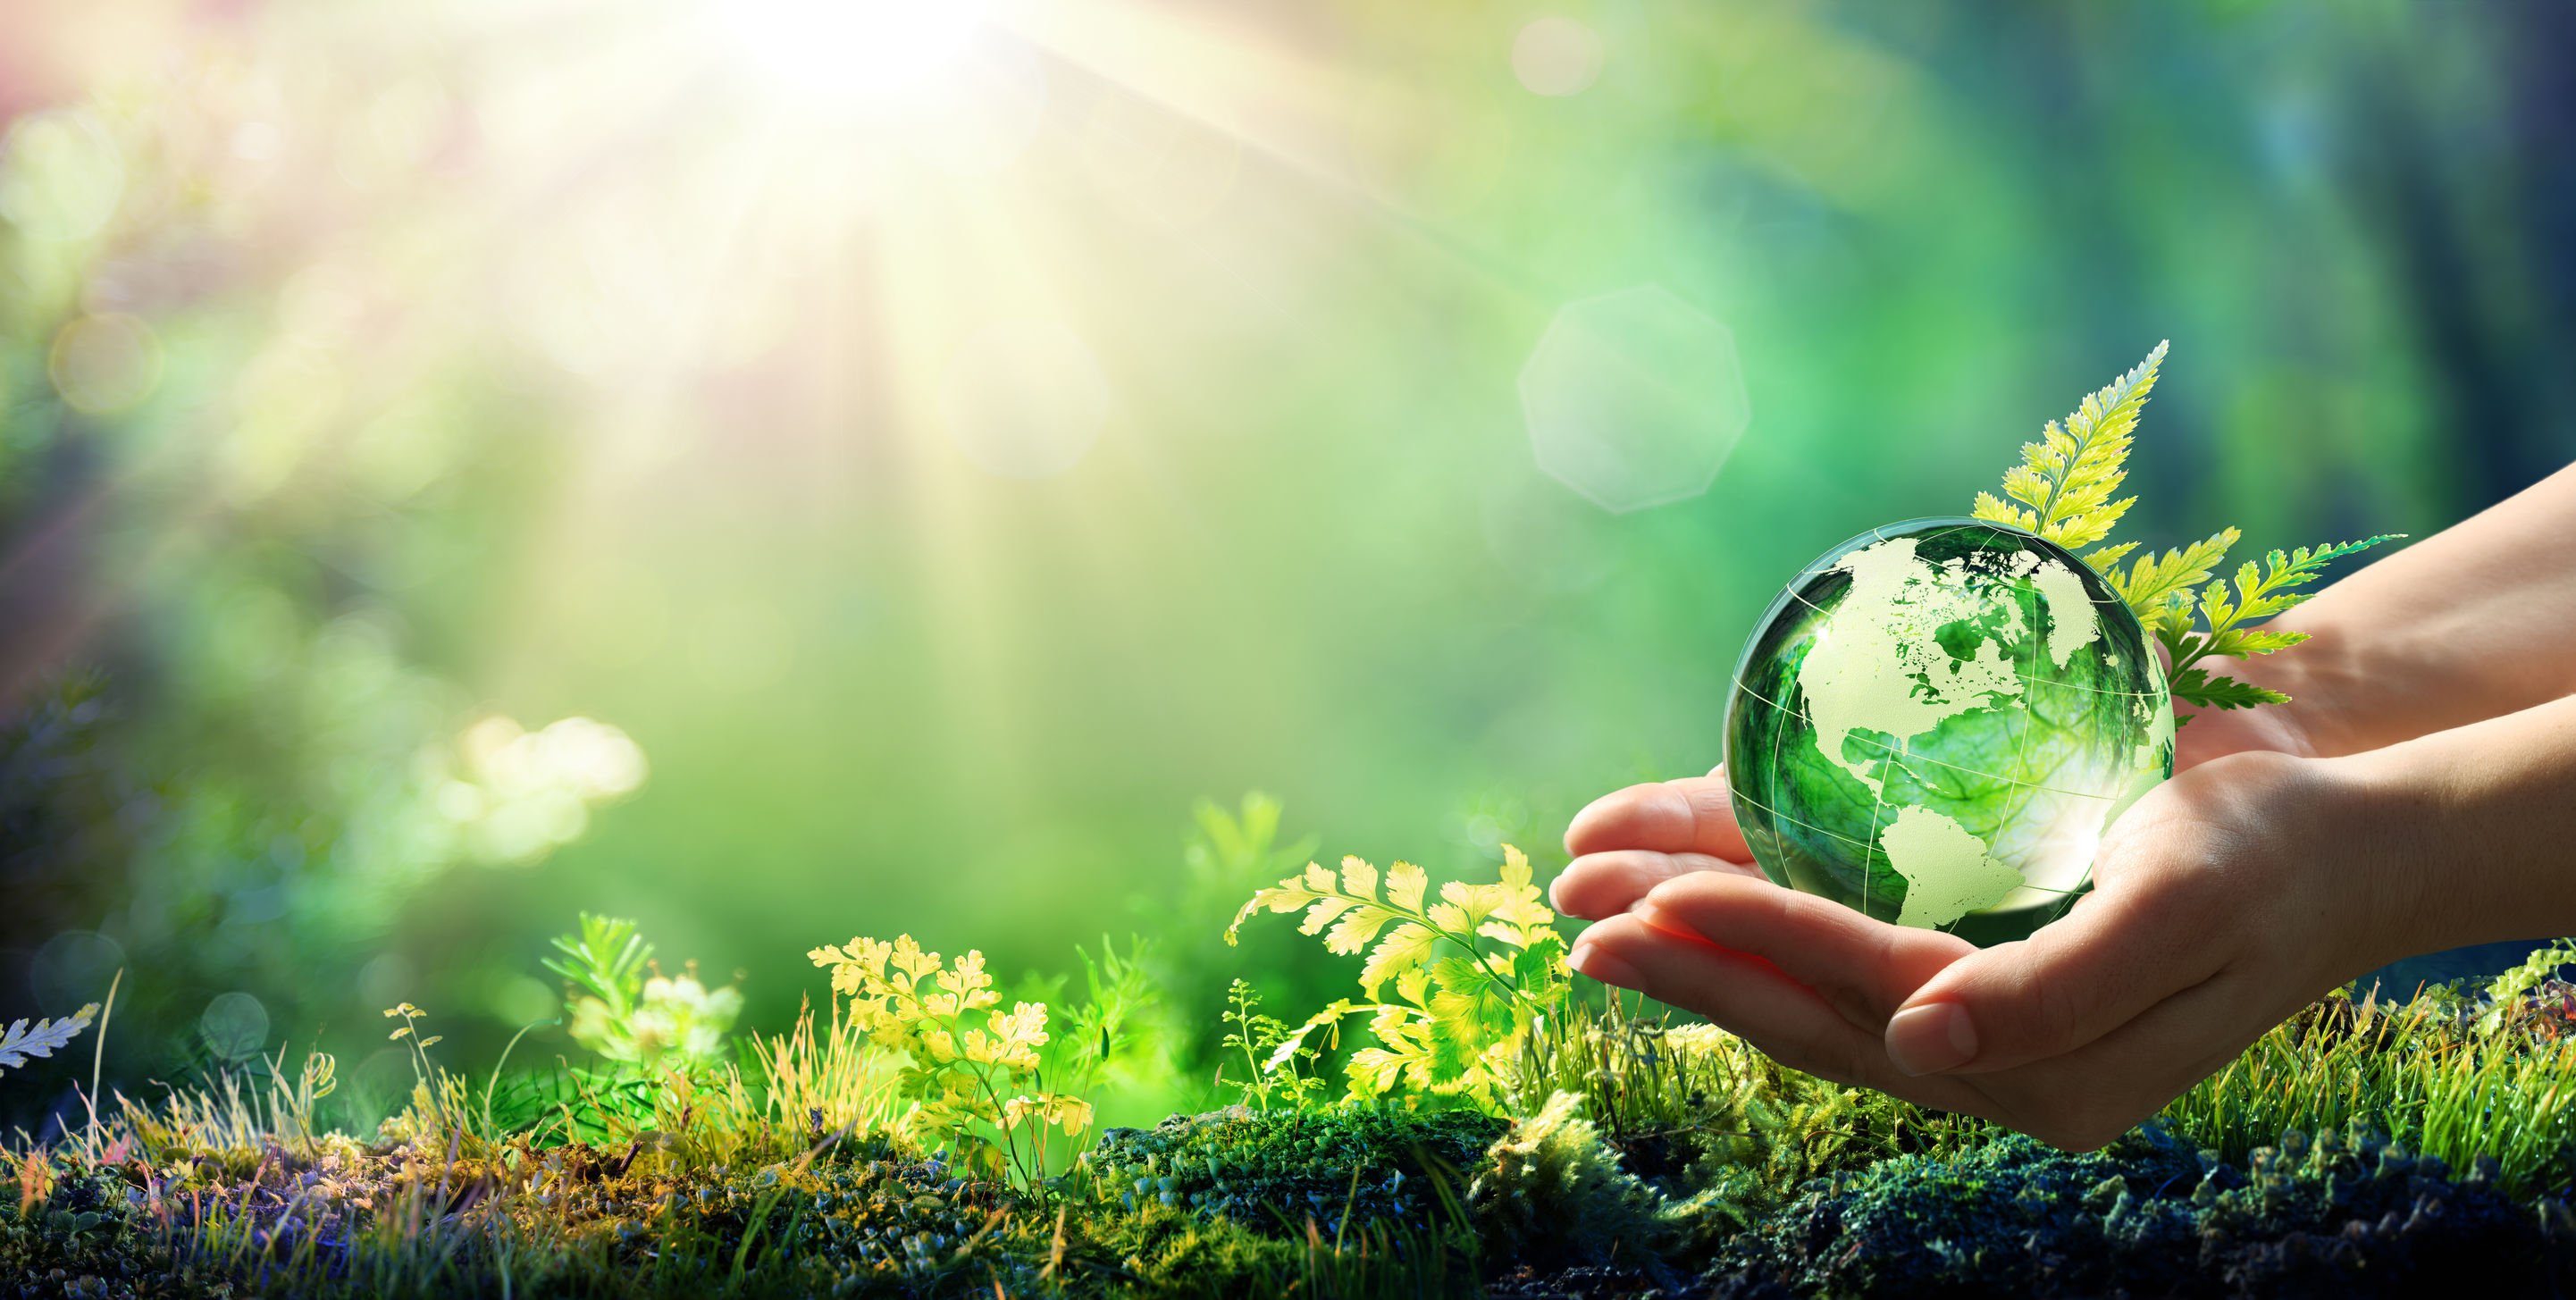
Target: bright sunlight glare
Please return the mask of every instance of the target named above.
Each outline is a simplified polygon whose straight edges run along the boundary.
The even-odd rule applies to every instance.
[[[932,95],[965,63],[987,18],[981,0],[714,0],[714,11],[760,77],[794,96],[831,108],[862,110],[900,108]]]

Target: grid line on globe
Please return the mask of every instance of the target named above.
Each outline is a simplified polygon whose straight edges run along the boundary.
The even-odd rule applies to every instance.
[[[2101,834],[2128,804],[2171,773],[2174,726],[2163,668],[2137,618],[2098,575],[2066,549],[2008,525],[1944,517],[1874,528],[1831,549],[1786,584],[1763,616],[1737,665],[1726,728],[1728,778],[1756,860],[1775,882],[1842,902],[1873,918],[1948,930],[1984,944],[2023,936],[2056,916],[2086,887]]]

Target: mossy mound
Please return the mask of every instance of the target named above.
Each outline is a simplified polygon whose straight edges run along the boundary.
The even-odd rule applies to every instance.
[[[142,1159],[92,1166],[67,1153],[50,1158],[47,1194],[24,1209],[0,1203],[0,1279],[0,1296],[213,1296],[271,1294],[469,1296],[552,1293],[654,1297],[765,1294],[906,1296],[1032,1292],[1047,1261],[1050,1224],[1004,1186],[957,1177],[937,1155],[923,1159],[875,1142],[843,1145],[804,1160],[755,1167],[679,1166],[635,1145],[604,1151],[575,1146],[466,1159],[411,1143],[390,1143],[300,1159],[276,1148],[241,1176],[207,1156],[158,1167]]]
[[[2063,1296],[2333,1296],[2458,1290],[2565,1294],[2576,1281],[2576,1218],[2563,1201],[2510,1194],[2486,1160],[2458,1173],[2369,1134],[2286,1135],[2234,1163],[2152,1127],[2080,1156],[2007,1135],[1952,1156],[1911,1155],[1808,1184],[1772,1214],[1635,1178],[1565,1096],[1527,1120],[1367,1109],[1200,1115],[1106,1135],[1084,1179],[1028,1190],[963,1176],[940,1157],[888,1140],[842,1141],[782,1163],[698,1163],[640,1141],[612,1148],[325,1143],[299,1157],[274,1146],[241,1159],[50,1156],[19,1171],[27,1208],[0,1198],[0,1296],[600,1296],[1069,1296],[1509,1295],[1514,1297]]]
[[[1175,1116],[1147,1130],[1116,1128],[1105,1133],[1087,1160],[1099,1186],[1122,1207],[1133,1211],[1154,1203],[1221,1217],[1258,1231],[1298,1233],[1310,1219],[1327,1230],[1384,1219],[1422,1223],[1459,1217],[1445,1205],[1434,1180],[1446,1182],[1451,1203],[1463,1196],[1467,1179],[1483,1164],[1487,1148],[1511,1126],[1509,1121],[1470,1111],[1429,1113],[1360,1107],[1272,1112],[1237,1107],[1195,1116]]]
[[[2425,1292],[2467,1282],[2513,1293],[2567,1285],[2576,1225],[2562,1201],[2520,1202],[2502,1193],[2484,1162],[2455,1181],[2440,1160],[2417,1158],[2371,1134],[2285,1135],[2279,1147],[2259,1149],[2241,1170],[2149,1126],[2098,1152],[2071,1156],[2014,1134],[1957,1159],[1901,1158],[1813,1186],[1784,1212],[1733,1244],[1736,1261],[1707,1279],[1718,1295],[1829,1294],[1910,1297],[2013,1293],[2031,1296],[2337,1296]]]
[[[21,1296],[180,1298],[232,1294],[232,1283],[218,1271],[175,1258],[168,1241],[142,1209],[143,1192],[116,1169],[84,1166],[57,1157],[41,1165],[48,1195],[40,1202],[0,1205],[0,1295]]]

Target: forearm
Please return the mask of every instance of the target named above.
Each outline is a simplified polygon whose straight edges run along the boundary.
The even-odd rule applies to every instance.
[[[2367,858],[2352,868],[2385,875],[2394,885],[2386,894],[2395,937],[2389,944],[2410,954],[2481,942],[2576,933],[2576,695],[2329,763],[2355,800],[2352,816]]]
[[[2576,692],[2576,465],[2468,520],[2353,573],[2271,625],[2312,634],[2313,641],[2226,671],[2292,695],[2284,713],[2319,755],[2351,754],[2520,710]]]

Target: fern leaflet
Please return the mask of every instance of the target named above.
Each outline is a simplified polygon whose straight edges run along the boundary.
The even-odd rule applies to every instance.
[[[2212,582],[2200,591],[2197,601],[2201,627],[2192,628],[2188,605],[2165,597],[2151,628],[2170,655],[2173,693],[2206,707],[2235,708],[2288,701],[2287,695],[2206,673],[2198,664],[2211,657],[2238,658],[2272,653],[2310,639],[2306,633],[2251,628],[2248,624],[2288,611],[2315,593],[2296,589],[2318,581],[2328,563],[2395,539],[2399,535],[2380,535],[2357,541],[2267,552],[2261,564],[2249,560],[2238,567],[2232,583]]]
[[[30,1021],[23,1018],[10,1025],[0,1036],[0,1068],[21,1068],[32,1058],[45,1058],[64,1046],[89,1026],[99,1009],[98,1003],[85,1005],[69,1016],[58,1019]]]
[[[2023,463],[2006,471],[2003,490],[2015,505],[1981,491],[1972,512],[1975,518],[2016,526],[2074,551],[2103,540],[2137,499],[2112,497],[2125,478],[2124,465],[2140,413],[2154,385],[2169,344],[2160,342],[2139,365],[2089,396],[2062,424],[2052,421],[2045,427],[2041,440],[2023,445]],[[2097,566],[2116,560],[2116,555],[2097,562]]]

